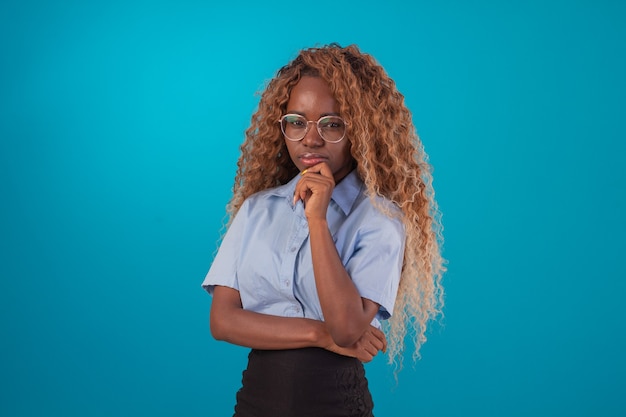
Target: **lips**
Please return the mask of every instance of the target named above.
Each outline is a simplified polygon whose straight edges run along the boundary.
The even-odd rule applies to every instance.
[[[310,167],[318,164],[322,162],[328,161],[328,157],[327,157],[323,155],[310,153],[304,153],[306,154],[302,154],[298,157],[303,164],[308,167]]]

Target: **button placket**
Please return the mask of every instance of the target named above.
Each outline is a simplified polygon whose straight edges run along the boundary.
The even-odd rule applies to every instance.
[[[283,261],[280,270],[280,275],[279,280],[283,293],[293,300],[294,304],[293,310],[298,312],[302,311],[294,294],[293,282],[296,264],[298,257],[299,250],[308,235],[308,223],[299,216],[296,216],[293,220],[293,226],[291,229],[293,233],[286,246],[287,251],[284,255]]]

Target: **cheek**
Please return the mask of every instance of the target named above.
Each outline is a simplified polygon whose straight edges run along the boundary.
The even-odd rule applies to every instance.
[[[284,148],[288,153],[291,156],[293,153],[293,149],[287,141],[285,141],[284,144],[285,144],[285,148]]]
[[[297,167],[299,160],[295,157],[296,153],[295,148],[292,143],[286,142],[285,143],[286,152],[287,152],[289,156],[289,158]]]
[[[343,151],[343,158],[346,163],[352,163],[353,159],[351,152],[351,145],[350,147],[349,145],[345,147]]]

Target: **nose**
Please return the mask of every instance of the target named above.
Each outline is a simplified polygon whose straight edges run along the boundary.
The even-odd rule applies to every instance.
[[[318,131],[316,124],[313,122],[309,122],[310,127],[302,140],[303,144],[308,147],[316,147],[323,146],[324,142]]]

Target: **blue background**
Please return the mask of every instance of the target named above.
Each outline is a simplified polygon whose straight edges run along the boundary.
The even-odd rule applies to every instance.
[[[329,42],[355,43],[379,60],[404,94],[435,169],[435,185],[445,227],[445,256],[449,261],[445,318],[432,327],[420,361],[405,368],[396,384],[383,356],[367,366],[377,416],[626,416],[625,237],[626,5],[619,1],[426,1],[281,3],[257,2],[214,5],[198,1],[3,1],[0,7],[0,320],[0,414],[6,416],[230,416],[247,350],[211,340],[207,322],[211,299],[199,287],[212,259],[229,197],[241,140],[258,98],[254,93],[301,48]]]

